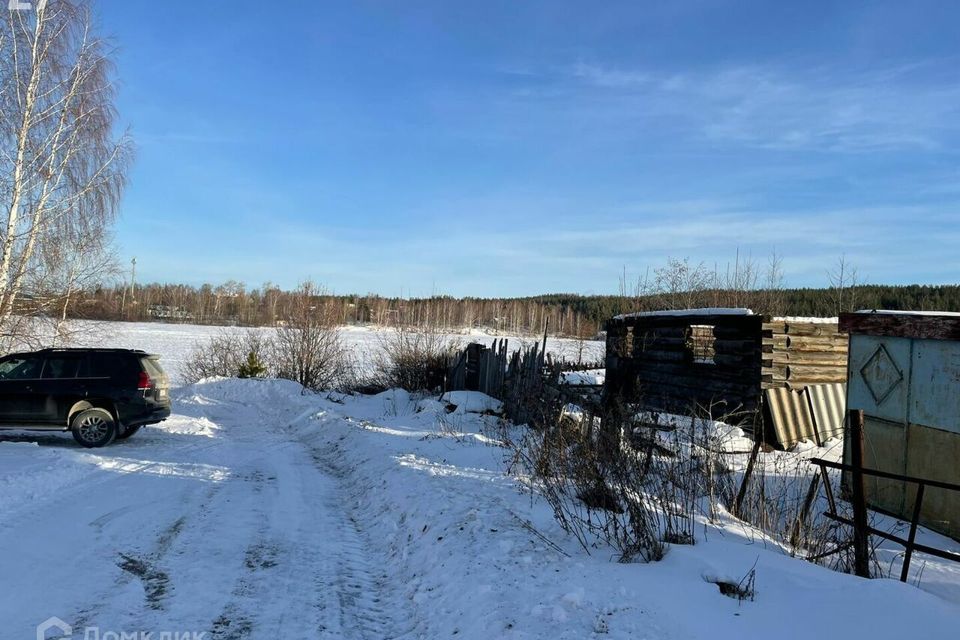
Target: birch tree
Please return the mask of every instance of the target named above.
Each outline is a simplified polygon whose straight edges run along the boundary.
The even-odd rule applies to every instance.
[[[112,48],[95,33],[90,6],[79,0],[49,0],[31,3],[30,8],[7,11],[0,20],[0,192],[0,326],[8,338],[22,310],[50,312],[40,302],[30,305],[19,304],[26,298],[32,301],[58,299],[65,293],[48,289],[66,281],[68,290],[85,281],[90,269],[101,269],[109,249],[104,240],[115,217],[132,149],[128,137],[115,133],[114,89],[112,83]]]

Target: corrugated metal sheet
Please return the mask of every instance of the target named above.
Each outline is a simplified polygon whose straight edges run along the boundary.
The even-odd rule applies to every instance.
[[[841,383],[827,384],[810,385],[805,388],[819,445],[823,445],[826,440],[835,437],[842,437],[843,431],[846,401],[846,385]]]
[[[784,388],[773,388],[764,390],[765,402],[771,421],[771,427],[777,444],[785,448],[790,447],[803,440],[817,441],[814,424],[809,404],[803,392]]]
[[[841,437],[843,433],[843,422],[845,414],[845,384],[819,384],[808,386],[801,390],[793,390],[782,387],[764,390],[766,404],[776,445],[788,448],[803,440],[811,441],[821,445],[832,437]]]

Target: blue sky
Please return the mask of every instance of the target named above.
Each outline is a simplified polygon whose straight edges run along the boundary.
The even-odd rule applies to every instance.
[[[137,156],[116,234],[122,259],[137,256],[139,280],[198,283],[238,279],[254,287],[268,280],[289,288],[308,276],[339,293],[521,295],[549,292],[615,293],[621,272],[638,273],[672,256],[724,266],[739,251],[761,262],[776,248],[791,286],[825,286],[828,268],[844,253],[869,282],[958,283],[960,270],[960,4],[953,2],[512,2],[352,2],[100,0],[100,25],[118,44],[119,113],[137,143]]]

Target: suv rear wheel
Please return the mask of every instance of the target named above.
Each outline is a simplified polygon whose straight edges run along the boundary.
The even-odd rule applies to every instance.
[[[104,409],[98,408],[91,408],[78,413],[71,422],[71,429],[73,436],[78,443],[87,448],[102,447],[113,441],[117,432],[117,425],[112,415]]]

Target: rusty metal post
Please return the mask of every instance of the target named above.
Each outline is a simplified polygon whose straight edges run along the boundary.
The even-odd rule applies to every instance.
[[[924,495],[925,483],[919,483],[916,492],[914,509],[906,547],[905,556],[902,568],[900,580],[907,583],[910,563],[914,549],[914,545],[920,516],[922,502]]]
[[[737,518],[741,517],[741,508],[746,495],[753,471],[755,463],[759,454],[761,446],[761,440],[757,439],[751,452],[745,472],[734,505],[733,513]]]
[[[827,471],[826,466],[821,463],[819,466],[824,485],[825,492],[828,499],[829,513],[833,515],[838,515],[836,504],[828,472]]]
[[[863,471],[864,439],[864,412],[860,410],[851,410],[849,414],[852,472],[852,499],[854,527],[854,571],[857,576],[870,578],[869,563],[869,536]]]

